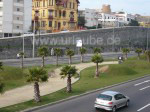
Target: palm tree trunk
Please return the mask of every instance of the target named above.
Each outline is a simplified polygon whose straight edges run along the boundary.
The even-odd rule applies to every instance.
[[[67,81],[67,91],[68,93],[72,92],[71,82],[71,78],[69,74]]]
[[[81,54],[81,63],[83,63],[83,54]]]
[[[39,86],[38,82],[35,82],[34,85],[34,98],[36,102],[40,102],[41,101],[40,98],[40,93]]]
[[[140,60],[140,54],[138,52],[138,60]]]
[[[45,66],[44,57],[43,55],[42,57],[42,67],[44,67]]]
[[[58,66],[58,54],[56,57],[56,66]]]
[[[96,63],[96,74],[95,78],[98,78],[99,76],[98,67],[98,63]]]
[[[126,60],[128,57],[127,56],[127,52],[125,55]]]
[[[21,67],[23,70],[23,56],[21,59]]]
[[[70,66],[72,62],[71,61],[71,56],[69,56],[69,64]]]

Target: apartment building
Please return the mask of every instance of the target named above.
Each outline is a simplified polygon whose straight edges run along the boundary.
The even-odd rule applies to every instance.
[[[21,34],[28,31],[31,25],[31,21],[32,17],[31,19],[32,9],[32,1],[30,0],[0,0],[0,32],[1,36],[0,37],[9,37]]]
[[[56,32],[64,30],[75,30],[77,29],[78,15],[78,9],[79,1],[77,0],[32,0],[33,4],[32,11],[32,21],[33,25],[37,32],[38,31],[39,31],[43,33],[47,33]],[[35,22],[35,26],[34,24]]]

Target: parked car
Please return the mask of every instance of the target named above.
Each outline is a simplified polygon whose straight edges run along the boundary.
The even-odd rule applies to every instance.
[[[109,111],[116,112],[116,109],[120,108],[125,106],[128,107],[130,99],[128,98],[130,97],[125,96],[122,94],[118,92],[112,91],[106,91],[98,95],[98,97],[96,99],[94,107],[97,109],[103,109]]]

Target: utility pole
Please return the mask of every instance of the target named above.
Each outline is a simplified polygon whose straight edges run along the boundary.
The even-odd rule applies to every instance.
[[[35,49],[35,25],[36,23],[34,18],[34,23],[33,36],[33,45],[32,56],[34,59],[35,55],[35,51],[34,53]]]

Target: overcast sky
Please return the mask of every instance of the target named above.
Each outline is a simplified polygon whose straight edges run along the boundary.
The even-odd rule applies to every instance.
[[[114,12],[115,11],[122,11],[122,10],[129,13],[136,14],[146,15],[150,15],[150,0],[79,0],[80,2],[80,4],[79,9],[92,8],[96,8],[96,9],[100,8],[101,10],[102,4],[110,4],[111,6],[112,11]]]

